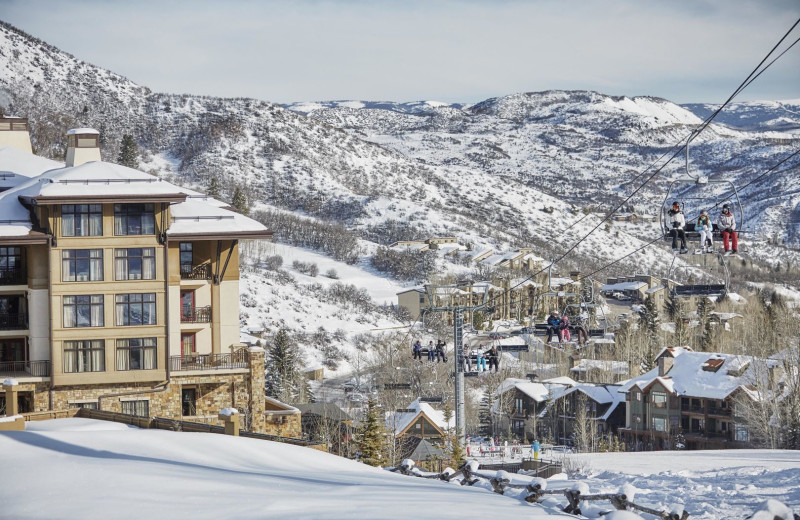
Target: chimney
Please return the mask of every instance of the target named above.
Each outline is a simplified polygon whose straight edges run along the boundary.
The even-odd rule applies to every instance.
[[[32,149],[31,145],[28,120],[26,118],[8,117],[4,116],[0,112],[0,147],[13,147],[27,153],[32,153]]]
[[[67,131],[68,144],[66,160],[66,166],[71,167],[78,166],[85,163],[93,161],[101,161],[99,146],[99,131],[89,128],[78,128]]]
[[[664,353],[657,361],[658,365],[658,376],[665,376],[669,371],[672,367],[674,363],[674,358]]]

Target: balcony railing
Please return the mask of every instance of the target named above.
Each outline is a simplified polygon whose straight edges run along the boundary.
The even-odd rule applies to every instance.
[[[211,370],[222,369],[249,368],[249,354],[245,351],[232,354],[196,354],[181,356],[170,356],[170,371],[177,371]]]
[[[25,269],[21,268],[7,268],[3,269],[0,269],[0,285],[19,285],[27,283],[27,273]]]
[[[0,330],[20,330],[28,328],[27,314],[25,313],[10,314],[6,313],[0,313]]]
[[[200,280],[211,280],[211,264],[207,263],[195,266],[187,265],[181,265],[180,267],[181,279]]]
[[[23,377],[27,376],[42,377],[50,377],[51,368],[51,361],[10,361],[0,362],[0,377]]]
[[[189,308],[181,308],[181,323],[210,323],[212,314],[211,307],[209,304],[209,306]]]

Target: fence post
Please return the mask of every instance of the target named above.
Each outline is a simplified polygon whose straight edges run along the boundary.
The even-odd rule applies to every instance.
[[[224,422],[225,435],[239,436],[240,426],[240,416],[238,411],[234,408],[225,408],[218,413],[218,418]]]

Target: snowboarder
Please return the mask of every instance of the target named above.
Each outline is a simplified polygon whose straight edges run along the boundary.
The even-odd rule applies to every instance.
[[[713,252],[713,227],[706,211],[702,210],[698,219],[695,229],[700,232],[700,253],[709,253]]]
[[[728,204],[724,204],[720,215],[717,222],[722,235],[724,250],[727,253],[736,254],[738,250],[738,238],[736,230],[736,224],[734,215],[730,211],[730,207]]]
[[[678,201],[674,201],[672,207],[668,212],[671,222],[672,228],[670,231],[670,235],[672,238],[672,248],[675,253],[678,249],[677,244],[677,239],[680,238],[681,244],[680,254],[684,254],[688,252],[686,243],[685,224],[685,217]]]
[[[551,343],[554,331],[557,335],[560,343],[562,340],[562,332],[560,326],[561,320],[558,315],[558,311],[553,310],[547,320],[547,330],[548,334],[547,339],[547,343]]]

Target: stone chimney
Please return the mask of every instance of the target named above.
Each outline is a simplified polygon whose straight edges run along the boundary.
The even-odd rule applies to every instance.
[[[674,363],[674,358],[666,354],[657,359],[658,367],[658,376],[665,376],[669,371],[672,367]]]
[[[31,145],[28,120],[24,118],[6,117],[0,113],[0,147],[13,147],[27,153],[32,153],[32,149]]]
[[[99,145],[99,131],[89,128],[78,128],[67,131],[68,145],[66,159],[66,166],[71,167],[78,166],[88,162],[101,160]]]

